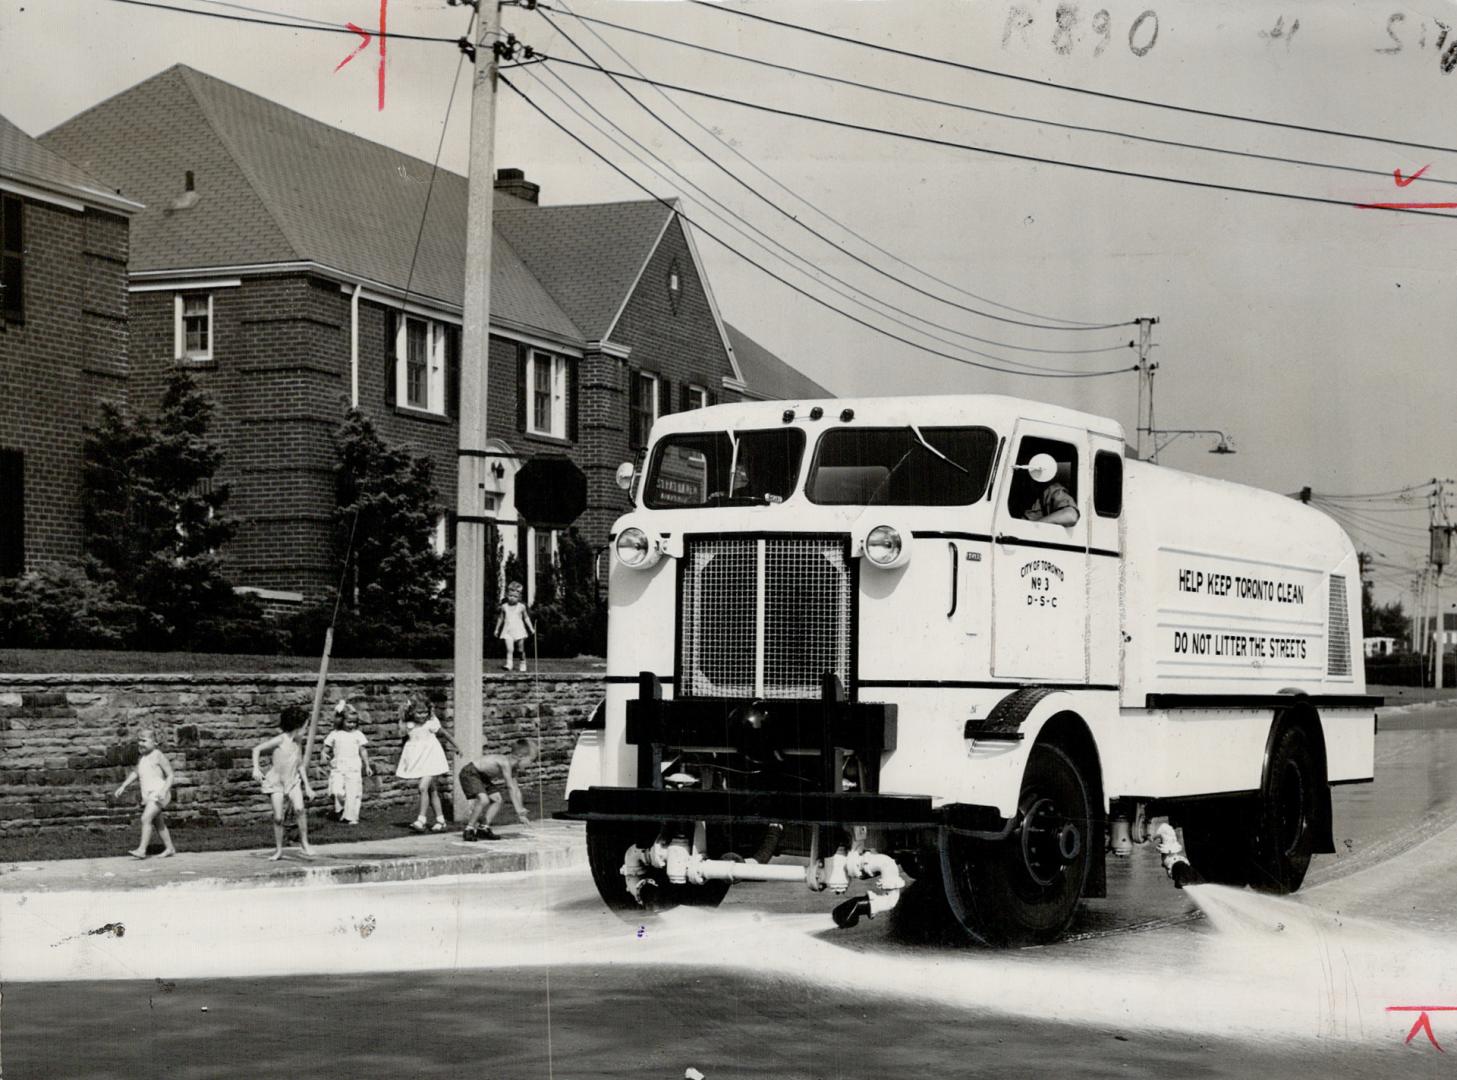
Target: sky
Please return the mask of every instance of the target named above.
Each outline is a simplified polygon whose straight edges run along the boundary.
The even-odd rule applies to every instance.
[[[679,2],[547,0],[548,11],[504,8],[503,26],[549,61],[505,73],[511,84],[644,185],[634,186],[503,85],[498,96],[495,166],[522,168],[549,204],[679,196],[726,319],[839,395],[993,391],[1050,401],[1117,418],[1132,436],[1140,390],[1131,372],[1093,378],[1032,378],[1026,366],[1093,372],[1133,366],[1132,328],[1060,332],[987,319],[967,307],[1046,327],[1154,317],[1155,428],[1223,430],[1238,453],[1211,456],[1214,436],[1178,436],[1159,456],[1162,464],[1287,493],[1310,485],[1318,498],[1385,493],[1457,474],[1457,376],[1444,356],[1457,336],[1451,255],[1457,245],[1457,221],[1251,195],[1067,168],[1059,161],[1349,202],[1457,202],[1457,152],[1457,69],[1457,4],[1151,0],[784,0],[707,7]],[[34,135],[179,61],[365,137],[464,173],[470,128],[469,68],[453,44],[386,38],[384,108],[379,107],[377,39],[341,67],[361,37],[255,26],[102,0],[0,0],[0,112]],[[432,0],[159,0],[196,10],[376,28],[383,8],[389,33],[458,38],[471,11]],[[1423,560],[1426,501],[1417,495],[1325,501],[1375,560],[1379,596],[1393,598]],[[1455,149],[1447,152],[1175,112],[971,72],[954,64],[1214,112]],[[915,137],[851,130],[633,83],[619,84],[561,60],[601,66],[752,103]],[[809,292],[921,346],[1015,371],[1005,375],[934,355],[830,312],[732,253],[720,240]],[[577,19],[573,13],[863,84],[864,89],[746,63]],[[1363,173],[1153,145],[1130,135],[1343,166]],[[1075,131],[884,94],[880,89],[1111,133]],[[854,39],[846,44],[746,17],[758,14]],[[583,121],[624,130],[615,146]]]

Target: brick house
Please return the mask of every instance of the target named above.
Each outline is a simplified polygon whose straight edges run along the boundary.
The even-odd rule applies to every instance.
[[[127,269],[130,217],[142,209],[0,116],[0,509],[0,576],[16,576],[43,563],[74,559],[81,554],[82,520],[80,494],[83,425],[93,420],[100,400],[126,401],[128,376]]]
[[[179,64],[87,110],[43,136],[44,145],[112,178],[147,207],[133,222],[131,263],[132,402],[153,408],[170,371],[185,364],[211,395],[239,532],[227,551],[235,580],[280,603],[326,594],[338,579],[331,548],[334,432],[350,404],[372,416],[385,438],[431,455],[442,503],[453,507],[456,481],[457,403],[467,190],[466,178],[349,134]],[[757,345],[750,363],[762,386],[746,380],[688,228],[673,208],[654,201],[567,206],[539,206],[538,189],[517,170],[503,169],[497,177],[488,381],[493,490],[486,494],[505,546],[524,562],[529,583],[556,539],[517,521],[513,478],[524,460],[540,455],[565,456],[588,477],[588,510],[577,526],[592,543],[605,543],[609,524],[627,505],[612,476],[660,413],[746,397],[769,397],[797,384],[803,397],[827,393]],[[437,543],[450,543],[449,521],[442,516]]]

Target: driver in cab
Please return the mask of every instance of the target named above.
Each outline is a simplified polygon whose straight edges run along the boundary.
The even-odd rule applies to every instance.
[[[1075,498],[1061,481],[1063,475],[1062,470],[1067,466],[1061,465],[1052,479],[1042,484],[1021,514],[1025,520],[1065,526],[1075,525],[1080,517]]]

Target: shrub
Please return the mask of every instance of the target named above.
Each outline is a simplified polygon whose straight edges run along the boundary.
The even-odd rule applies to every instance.
[[[128,601],[115,582],[93,580],[79,565],[47,564],[18,578],[0,579],[0,645],[11,648],[123,648],[134,639],[145,614],[140,607]]]

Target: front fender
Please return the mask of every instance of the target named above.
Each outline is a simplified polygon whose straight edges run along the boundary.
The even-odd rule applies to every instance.
[[[1030,750],[1051,718],[1066,713],[1079,714],[1079,700],[1067,691],[1043,687],[1024,687],[1008,693],[995,703],[985,716],[969,719],[962,729],[969,766],[962,771],[966,785],[959,785],[952,801],[994,805],[1003,817],[1010,817],[1017,813],[1023,775]]]

